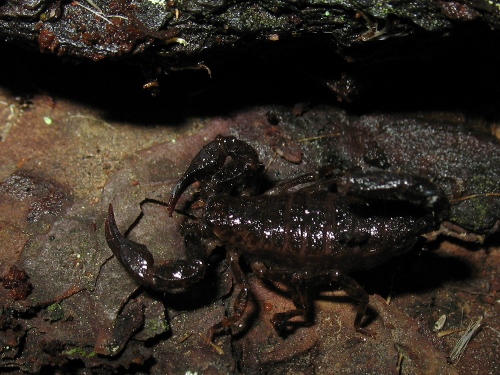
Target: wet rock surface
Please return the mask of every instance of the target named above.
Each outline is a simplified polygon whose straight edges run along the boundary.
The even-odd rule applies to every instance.
[[[440,249],[418,257],[418,247],[403,258],[355,276],[371,294],[369,327],[377,332],[376,338],[364,337],[353,330],[354,304],[334,288],[321,288],[315,298],[315,324],[310,327],[300,327],[286,338],[278,336],[269,321],[274,313],[293,308],[286,289],[251,277],[252,293],[251,305],[239,329],[231,335],[216,336],[215,347],[206,342],[207,329],[231,312],[235,289],[222,254],[212,260],[214,267],[203,282],[180,294],[157,294],[140,289],[112,256],[104,241],[103,226],[107,205],[113,202],[119,227],[124,231],[131,226],[130,237],[148,245],[158,259],[180,258],[184,256],[181,232],[182,216],[169,218],[164,206],[158,203],[166,200],[173,184],[199,149],[218,134],[234,135],[251,143],[259,152],[271,181],[283,180],[328,164],[348,168],[358,165],[367,170],[382,168],[417,173],[432,179],[443,186],[450,198],[499,191],[498,142],[493,136],[477,130],[477,123],[461,119],[457,125],[435,114],[351,116],[335,107],[315,106],[297,116],[295,108],[275,107],[251,109],[236,115],[205,120],[174,140],[140,150],[116,164],[103,189],[103,196],[89,204],[81,199],[63,200],[66,195],[45,180],[36,180],[40,187],[32,189],[35,180],[19,173],[8,176],[2,184],[4,221],[22,233],[29,233],[24,246],[13,248],[12,265],[23,269],[32,287],[25,297],[16,299],[5,285],[12,279],[8,269],[3,278],[3,325],[4,347],[2,367],[18,367],[27,372],[47,371],[47,362],[59,369],[78,368],[112,369],[122,366],[130,371],[141,369],[152,373],[183,373],[187,371],[209,373],[246,373],[275,372],[330,373],[333,368],[355,374],[368,369],[373,372],[396,373],[399,359],[402,373],[460,373],[460,366],[448,366],[447,356],[459,333],[438,338],[431,328],[440,313],[448,314],[449,329],[460,327],[464,305],[469,307],[463,318],[467,323],[481,315],[487,317],[484,326],[475,339],[483,344],[471,346],[483,356],[490,340],[497,340],[495,334],[499,321],[495,282],[498,271],[494,235],[498,218],[498,197],[470,198],[486,200],[485,209],[477,210],[466,201],[457,203],[450,220],[471,232],[489,233],[491,239],[479,250],[471,252],[469,243],[435,240],[426,246]],[[28,219],[32,202],[55,190],[62,201],[46,210],[47,224],[41,225]],[[16,201],[25,208],[21,217],[6,214]],[[438,274],[444,269],[450,270],[439,279],[429,278],[429,268]],[[392,296],[390,306],[379,295]],[[499,363],[493,360],[486,365],[493,370]],[[429,152],[429,138],[438,152]],[[488,153],[488,159],[479,156],[481,150]],[[477,185],[477,176],[487,183]]]
[[[499,372],[500,286],[498,221],[500,206],[498,99],[498,58],[492,55],[496,35],[481,32],[483,44],[473,44],[464,32],[427,43],[411,38],[388,49],[377,39],[362,41],[371,48],[343,50],[309,38],[306,50],[282,49],[251,49],[223,65],[210,65],[211,79],[206,69],[175,72],[161,78],[163,90],[155,99],[141,89],[144,79],[136,66],[82,63],[73,67],[49,55],[42,58],[10,47],[0,58],[0,119],[0,369],[17,373],[90,373],[213,374],[296,373],[479,374]],[[183,215],[169,218],[164,205],[172,187],[197,151],[218,134],[236,136],[254,145],[266,167],[269,184],[326,166],[411,172],[430,178],[442,187],[453,203],[450,219],[440,233],[431,233],[408,253],[374,269],[352,274],[370,295],[370,307],[365,326],[378,334],[369,338],[353,331],[355,304],[332,284],[314,290],[315,323],[308,327],[299,326],[285,338],[277,334],[269,321],[274,314],[294,307],[287,287],[263,281],[248,273],[253,295],[242,323],[230,333],[217,336],[212,346],[206,342],[207,329],[230,313],[238,291],[224,257],[224,248],[218,248],[209,260],[211,269],[204,280],[184,291],[157,293],[139,287],[118,263],[105,243],[103,225],[109,203],[113,203],[119,228],[131,238],[146,244],[159,260],[185,257],[182,234]],[[41,34],[45,51],[61,52],[58,8],[86,13],[79,4],[33,2],[19,14],[18,2],[3,2],[1,23],[19,21],[42,24]],[[97,53],[94,58],[146,51],[160,35],[136,33],[128,20],[115,18],[108,31],[125,27],[128,34],[120,35]],[[481,3],[438,2],[436,6],[449,19],[494,24],[493,11]],[[103,46],[92,34],[99,16],[86,14],[89,32],[73,41],[86,51]],[[483,318],[459,359],[450,355],[467,327]],[[167,31],[166,22],[148,16],[143,7],[142,21],[150,30]],[[185,46],[178,40],[160,47],[177,52],[203,45],[201,39]],[[185,2],[178,22],[189,12],[213,11],[209,6],[199,10],[193,2]],[[355,29],[358,37],[369,29],[361,14]],[[179,207],[191,200],[193,188],[185,193]],[[433,330],[440,317],[447,316],[442,328]],[[38,20],[42,13],[53,14],[54,20]],[[102,7],[120,16],[119,8]],[[315,67],[303,62],[313,58]],[[376,23],[383,28],[380,14]],[[184,38],[182,33],[168,38]]]

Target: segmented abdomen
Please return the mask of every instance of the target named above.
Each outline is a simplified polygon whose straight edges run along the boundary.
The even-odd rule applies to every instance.
[[[302,255],[318,253],[327,254],[333,252],[339,237],[346,228],[338,228],[343,221],[338,215],[336,208],[336,195],[323,192],[316,193],[296,193],[271,196],[243,197],[223,197],[211,199],[207,208],[205,217],[208,224],[217,236],[226,242],[249,251],[270,251],[284,255]]]
[[[211,197],[206,206],[205,223],[222,241],[238,248],[247,255],[254,255],[263,260],[268,259],[297,267],[302,263],[327,268],[333,265],[349,269],[361,269],[374,266],[406,250],[414,244],[419,235],[428,227],[428,223],[419,215],[401,214],[399,210],[383,212],[378,209],[368,213],[363,207],[353,210],[353,205],[343,196],[323,191],[319,192],[299,192],[273,196],[237,197]],[[386,211],[383,205],[380,210]]]

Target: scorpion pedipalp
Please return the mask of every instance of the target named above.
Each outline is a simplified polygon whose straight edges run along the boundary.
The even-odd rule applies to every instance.
[[[248,144],[234,137],[226,137],[218,135],[214,140],[206,145],[202,149],[194,158],[186,171],[173,189],[168,204],[169,215],[172,216],[174,209],[179,198],[188,187],[195,182],[201,180],[208,180],[206,192],[218,193],[230,191],[236,186],[244,185],[244,182],[257,174],[263,167],[255,150]],[[226,163],[227,156],[232,159],[230,162]]]

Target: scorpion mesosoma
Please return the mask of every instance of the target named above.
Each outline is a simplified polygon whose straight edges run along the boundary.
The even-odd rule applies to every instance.
[[[117,258],[132,277],[141,284],[160,291],[166,291],[189,286],[203,279],[207,266],[206,261],[211,250],[202,245],[209,239],[216,241],[225,248],[234,279],[241,289],[234,302],[232,316],[224,318],[209,330],[210,340],[217,333],[236,324],[244,314],[250,291],[245,274],[240,267],[240,258],[246,262],[257,276],[275,282],[280,282],[289,286],[295,309],[275,314],[271,321],[276,330],[283,332],[295,317],[302,317],[305,325],[313,322],[309,291],[312,286],[336,282],[357,304],[354,326],[357,331],[369,335],[374,334],[361,324],[367,309],[369,297],[362,287],[347,274],[353,271],[371,268],[405,252],[413,246],[421,235],[436,227],[447,215],[449,203],[443,191],[428,179],[404,173],[381,171],[362,172],[358,171],[340,172],[328,167],[312,173],[302,175],[281,183],[260,195],[252,195],[256,179],[262,175],[263,166],[255,149],[244,141],[219,135],[196,155],[187,170],[174,187],[167,207],[171,216],[181,195],[194,182],[200,181],[200,194],[204,205],[201,217],[196,224],[187,226],[184,235],[186,260],[168,260],[157,264],[146,246],[125,238],[117,228],[111,204],[105,226],[107,243]]]

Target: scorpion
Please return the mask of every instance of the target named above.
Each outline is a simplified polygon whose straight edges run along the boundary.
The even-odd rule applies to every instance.
[[[255,149],[247,143],[234,137],[219,135],[201,149],[173,189],[167,207],[171,218],[181,194],[191,185],[199,181],[199,193],[203,204],[201,217],[192,224],[185,227],[184,239],[186,259],[173,259],[156,262],[146,246],[124,237],[118,229],[111,203],[105,225],[106,240],[113,253],[129,274],[141,285],[160,291],[169,291],[190,286],[202,280],[208,267],[207,259],[213,249],[207,249],[208,240],[224,246],[233,277],[240,290],[234,301],[233,313],[210,328],[208,333],[210,342],[215,335],[234,326],[243,317],[251,291],[247,277],[242,268],[243,261],[257,277],[288,286],[295,309],[277,313],[270,320],[277,332],[282,333],[294,322],[290,320],[300,316],[305,326],[313,323],[310,293],[313,287],[335,283],[357,303],[354,330],[372,337],[375,333],[361,325],[369,303],[369,295],[349,274],[354,271],[372,268],[408,251],[422,235],[437,227],[448,216],[449,202],[443,190],[428,179],[416,175],[379,170],[369,171],[340,171],[332,167],[324,167],[280,183],[259,195],[256,182],[262,176],[264,168]]]

